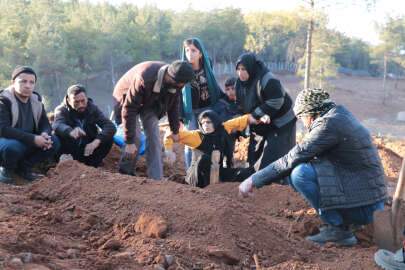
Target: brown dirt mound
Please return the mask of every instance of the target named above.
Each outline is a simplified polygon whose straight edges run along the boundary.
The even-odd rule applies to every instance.
[[[357,234],[360,244],[350,248],[343,248],[332,245],[319,247],[304,239],[308,235],[317,233],[321,222],[314,211],[300,195],[287,186],[271,185],[255,191],[254,198],[242,199],[237,195],[237,183],[224,183],[200,189],[181,184],[185,176],[183,147],[175,145],[178,160],[174,166],[164,168],[165,177],[164,181],[153,181],[141,176],[146,175],[145,158],[140,158],[137,169],[138,177],[121,175],[116,173],[120,151],[116,146],[104,161],[103,167],[98,169],[92,168],[71,160],[63,161],[44,178],[33,183],[20,186],[0,184],[0,264],[3,269],[156,269],[158,264],[164,269],[257,269],[252,255],[257,255],[261,269],[379,269],[374,263],[373,255],[377,248],[372,239],[372,227]],[[394,180],[399,157],[380,144],[379,149],[386,168]],[[239,162],[246,160],[246,153],[239,149],[247,143],[243,139],[237,149]]]

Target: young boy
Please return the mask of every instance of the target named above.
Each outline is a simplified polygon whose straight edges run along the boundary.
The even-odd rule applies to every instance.
[[[235,88],[235,85],[237,78],[233,77],[229,77],[225,82],[225,96],[218,100],[218,102],[214,105],[213,109],[219,116],[222,120],[222,121],[226,121],[239,116],[241,115],[238,110],[238,106],[236,102]]]
[[[256,123],[256,120],[248,114],[240,117],[229,120],[223,123],[217,113],[211,110],[206,110],[198,116],[199,129],[189,131],[180,129],[178,139],[174,142],[182,143],[194,149],[191,165],[187,172],[186,181],[190,185],[203,188],[211,183],[217,183],[218,179],[211,179],[211,165],[216,166],[215,162],[211,163],[214,158],[213,152],[218,150],[219,154],[219,181],[224,182],[239,182],[247,178],[254,172],[254,168],[232,168],[233,148],[233,140],[230,134],[237,131],[241,131],[245,129],[247,125]],[[166,136],[164,140],[165,152],[167,161],[172,164],[175,160],[175,154],[172,150],[173,136]]]

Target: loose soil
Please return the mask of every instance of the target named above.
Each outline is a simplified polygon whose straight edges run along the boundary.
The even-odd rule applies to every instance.
[[[188,186],[183,183],[185,174],[183,147],[175,143],[177,160],[174,166],[164,165],[164,181],[155,181],[146,178],[145,157],[140,157],[136,170],[138,177],[116,174],[121,150],[115,145],[100,168],[91,168],[72,160],[65,160],[47,172],[46,176],[31,184],[19,178],[14,184],[0,184],[0,269],[98,269],[256,269],[255,256],[260,269],[379,269],[374,262],[374,254],[378,249],[373,240],[373,229],[371,225],[356,234],[359,243],[353,247],[341,247],[331,244],[321,247],[305,240],[306,236],[317,233],[321,223],[315,212],[300,195],[287,186],[271,185],[255,191],[253,198],[243,199],[237,195],[238,183],[221,183],[201,189]],[[384,136],[374,133],[373,140],[377,147],[384,166],[391,194],[395,186],[405,149],[405,142],[391,136]],[[234,158],[237,164],[243,166],[246,159],[247,138],[237,142]],[[371,115],[375,106],[362,91],[360,96],[353,95],[364,103]],[[354,102],[348,102],[348,106],[361,120],[365,120],[363,109],[356,110],[352,108]],[[384,121],[394,121],[395,112],[378,118]],[[296,79],[292,77],[286,85],[295,85]],[[343,102],[346,97],[339,97]]]

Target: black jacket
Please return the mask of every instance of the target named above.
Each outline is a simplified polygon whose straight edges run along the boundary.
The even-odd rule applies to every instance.
[[[320,210],[358,207],[373,204],[386,199],[387,193],[384,171],[378,152],[367,129],[361,125],[354,115],[341,105],[336,105],[323,115],[319,117],[311,124],[309,132],[302,141],[287,154],[252,176],[254,186],[259,187],[272,182],[290,173],[293,168],[302,163],[310,162],[316,171],[320,196]]]
[[[39,113],[34,113],[35,129],[35,133],[29,133],[14,127],[13,123],[17,122],[16,121],[16,115],[11,112],[19,105],[13,103],[15,98],[10,99],[11,95],[15,95],[9,90],[5,89],[0,91],[0,137],[11,139],[14,139],[26,144],[34,144],[34,139],[36,135],[39,135],[44,132],[50,134],[51,132],[51,127],[43,105],[41,96],[35,92],[31,95],[30,101],[34,111]]]
[[[105,117],[103,113],[93,102],[89,97],[86,110],[84,114],[85,123],[84,126],[84,131],[86,132],[86,136],[91,140],[98,138],[103,142],[111,141],[116,131],[116,127],[109,119]],[[69,133],[77,126],[78,113],[68,104],[66,96],[64,100],[55,110],[55,118],[53,126],[56,135],[62,138],[66,138],[70,137]],[[97,131],[100,126],[101,132]]]

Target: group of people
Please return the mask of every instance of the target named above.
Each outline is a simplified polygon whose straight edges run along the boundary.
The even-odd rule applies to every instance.
[[[32,182],[38,177],[30,170],[37,162],[67,153],[76,160],[97,168],[111,149],[117,125],[122,124],[124,143],[118,171],[123,174],[135,175],[134,169],[144,133],[146,144],[145,148],[148,178],[159,180],[163,178],[163,159],[172,164],[177,158],[172,150],[174,142],[184,144],[187,172],[186,183],[202,188],[214,182],[239,181],[239,194],[244,197],[251,196],[253,190],[272,183],[288,184],[310,203],[325,224],[316,235],[306,238],[321,245],[331,241],[343,245],[353,245],[357,242],[353,233],[363,225],[372,223],[374,211],[383,209],[387,194],[384,172],[378,153],[369,133],[348,109],[333,102],[326,91],[321,89],[304,89],[298,94],[295,104],[280,82],[253,53],[244,53],[237,59],[235,67],[237,78],[228,78],[223,92],[218,84],[210,60],[201,41],[197,38],[184,40],[182,59],[169,64],[157,61],[147,61],[136,65],[125,73],[115,86],[113,93],[114,109],[111,119],[107,118],[87,94],[85,87],[79,84],[70,86],[63,101],[54,111],[53,133],[39,94],[34,92],[37,76],[32,68],[20,65],[12,73],[10,86],[0,92],[0,153],[2,169],[0,173],[0,182],[12,182],[13,172]],[[249,129],[248,168],[235,168],[232,163],[235,140],[240,136],[245,136]],[[308,132],[303,140],[296,145],[296,118],[302,120]],[[170,130],[166,133],[163,143],[165,151],[163,152],[158,123],[167,114]],[[211,169],[213,165],[219,166],[218,179],[212,179]],[[218,160],[213,159],[213,153],[218,154]]]

